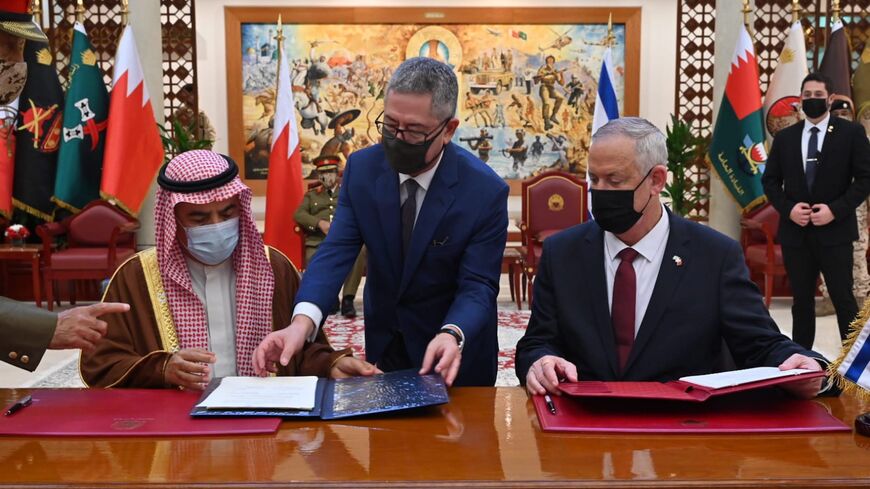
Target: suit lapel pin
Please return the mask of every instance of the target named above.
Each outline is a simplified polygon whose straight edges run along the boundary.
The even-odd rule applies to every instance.
[[[832,133],[834,129],[833,125],[829,124],[827,128],[827,133]]]
[[[672,258],[673,261],[677,267],[682,267],[683,265],[683,260],[680,256],[676,255],[675,254]]]

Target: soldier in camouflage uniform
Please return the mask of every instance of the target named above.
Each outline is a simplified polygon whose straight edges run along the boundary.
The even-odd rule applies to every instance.
[[[314,159],[314,163],[321,185],[307,192],[294,215],[296,221],[305,234],[305,263],[309,262],[328,233],[337,206],[339,191],[338,168],[340,161],[339,156],[329,155],[321,155]],[[341,304],[341,314],[348,318],[356,316],[354,301],[365,266],[365,247],[361,251],[343,286]]]
[[[856,208],[856,216],[858,224],[859,237],[857,241],[853,242],[853,292],[859,305],[870,295],[870,275],[867,264],[868,236],[868,206],[869,199]],[[852,102],[848,97],[840,95],[834,95],[830,110],[832,116],[840,117],[855,122],[855,117]],[[816,305],[816,312],[817,316],[834,314],[833,304],[830,299],[824,277],[820,289],[823,295],[823,300]]]

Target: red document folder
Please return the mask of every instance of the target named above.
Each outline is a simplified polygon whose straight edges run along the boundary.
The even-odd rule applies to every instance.
[[[15,436],[179,436],[212,435],[265,434],[276,432],[281,420],[277,418],[230,418],[196,419],[190,417],[189,412],[199,397],[199,393],[166,389],[35,389],[31,391],[32,404],[9,416],[0,416],[0,435]]]
[[[815,371],[803,374],[764,380],[715,389],[678,380],[665,383],[655,382],[618,382],[584,381],[560,384],[559,388],[563,393],[573,397],[610,398],[628,398],[702,402],[712,397],[768,387],[793,382],[806,380],[825,376],[825,371]]]
[[[533,396],[533,401],[542,431],[568,432],[657,433],[754,433],[840,431],[851,431],[851,428],[830,414],[824,405],[811,400],[797,400],[774,391],[770,392],[750,392],[714,399],[704,403],[689,403],[676,401],[572,398],[567,396],[551,396],[556,409],[556,415],[550,413],[542,396]]]

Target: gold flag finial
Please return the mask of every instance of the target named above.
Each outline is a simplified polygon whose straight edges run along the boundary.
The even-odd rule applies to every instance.
[[[839,0],[833,0],[832,13],[832,23],[836,23],[836,22],[840,21],[840,10],[841,12],[840,4]]]
[[[793,0],[792,5],[792,23],[798,22],[800,21],[802,8],[800,5],[799,0]]]
[[[615,37],[613,33],[612,12],[610,12],[608,20],[608,27],[606,41],[606,46],[611,48],[615,40]]]
[[[282,45],[284,38],[283,34],[282,15],[279,13],[277,24],[277,34],[275,38],[278,43],[278,48],[282,50]]]
[[[30,14],[33,15],[34,19],[38,25],[42,26],[42,17],[41,4],[41,0],[32,0],[28,9]]]
[[[122,0],[122,8],[121,12],[122,20],[122,26],[126,26],[128,24],[129,10],[128,0]]]
[[[77,22],[83,25],[84,19],[85,8],[83,4],[83,0],[77,0],[77,3],[75,11],[76,13],[76,22]]]
[[[283,56],[283,45],[284,37],[283,32],[282,17],[280,13],[279,14],[277,25],[277,34],[274,38],[277,43],[278,54],[277,61],[277,70],[276,68],[277,80],[276,87],[279,89],[287,89],[290,87],[280,87],[281,60]],[[276,101],[278,96],[276,91]]]
[[[742,11],[744,16],[744,24],[748,32],[752,35],[751,21],[751,17],[752,9],[749,4],[749,0],[743,0],[743,7]]]

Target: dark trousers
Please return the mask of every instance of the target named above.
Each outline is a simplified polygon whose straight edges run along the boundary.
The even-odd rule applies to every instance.
[[[814,342],[815,330],[815,293],[820,270],[824,275],[836,313],[841,340],[845,338],[850,322],[857,316],[858,308],[852,290],[853,280],[852,271],[853,261],[852,244],[848,243],[840,245],[824,246],[819,243],[815,233],[807,233],[803,246],[782,246],[783,260],[792,290],[794,302],[792,307],[793,327],[793,341],[810,350]]]
[[[400,332],[396,331],[381,357],[377,363],[377,367],[386,372],[413,368],[414,365],[410,358],[405,345],[403,336]]]

